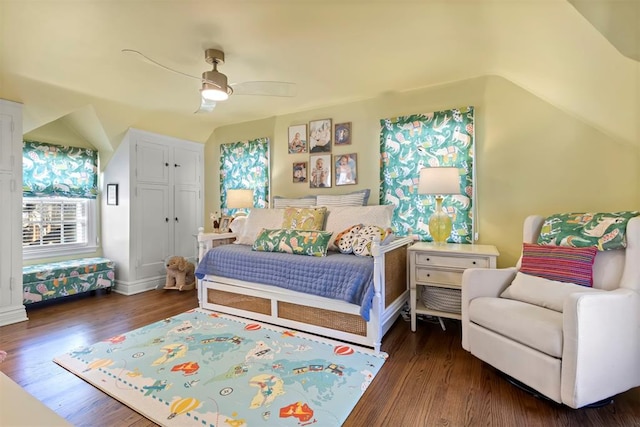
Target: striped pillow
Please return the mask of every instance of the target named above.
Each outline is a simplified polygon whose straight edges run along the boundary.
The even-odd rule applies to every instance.
[[[540,245],[524,243],[520,272],[556,281],[565,282],[591,287],[593,283],[592,276],[592,268],[597,251],[596,247],[575,248],[571,247]]]
[[[370,192],[369,188],[364,190],[356,191],[351,193],[340,195],[317,195],[316,200],[316,206],[363,206],[367,205]]]
[[[316,205],[316,196],[307,196],[299,198],[287,198],[279,196],[274,196],[273,201],[273,208],[301,207],[310,207]]]

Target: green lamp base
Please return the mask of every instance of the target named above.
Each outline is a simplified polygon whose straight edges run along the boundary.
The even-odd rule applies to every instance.
[[[430,218],[428,224],[430,233],[433,239],[436,244],[445,244],[451,233],[452,227],[451,217],[442,210],[442,202],[443,198],[440,196],[436,196],[436,206],[435,213]]]

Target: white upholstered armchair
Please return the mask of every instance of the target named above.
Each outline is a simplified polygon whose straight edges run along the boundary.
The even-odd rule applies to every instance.
[[[553,286],[559,283],[519,273],[522,256],[516,267],[500,269],[467,269],[462,278],[462,347],[487,363],[552,400],[575,409],[598,402],[640,385],[640,216],[629,220],[626,230],[627,248],[597,252],[593,266],[593,289],[565,283],[560,286]],[[542,216],[531,216],[525,219],[523,241],[527,243],[536,243],[544,220]],[[517,292],[512,289],[503,293],[513,283],[519,287]]]

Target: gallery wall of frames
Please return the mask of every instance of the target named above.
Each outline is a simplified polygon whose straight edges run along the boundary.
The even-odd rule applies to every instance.
[[[310,188],[329,188],[333,186],[340,186],[357,184],[357,153],[341,153],[333,151],[343,146],[348,147],[352,141],[352,127],[351,122],[346,122],[333,124],[331,119],[321,119],[302,124],[293,125],[288,128],[288,154],[309,154],[308,161],[297,161],[292,163],[292,183],[307,183]]]

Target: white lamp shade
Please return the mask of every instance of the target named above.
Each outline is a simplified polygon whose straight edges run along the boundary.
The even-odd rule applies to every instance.
[[[247,189],[228,189],[227,192],[227,198],[226,202],[227,208],[238,209],[245,208],[249,208],[253,207],[253,190]]]
[[[460,180],[458,168],[454,167],[431,167],[421,169],[420,173],[418,189],[418,194],[433,194],[437,195],[452,194],[460,194]]]

